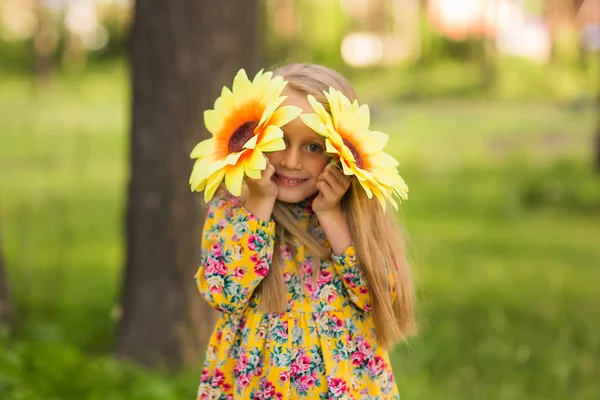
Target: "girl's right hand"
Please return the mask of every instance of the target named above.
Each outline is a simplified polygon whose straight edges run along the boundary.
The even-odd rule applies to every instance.
[[[245,203],[246,209],[259,218],[270,221],[273,208],[278,195],[278,187],[272,179],[275,172],[274,166],[270,162],[265,156],[267,165],[265,169],[262,173],[260,179],[254,179],[247,176],[244,179],[248,188],[248,194]]]

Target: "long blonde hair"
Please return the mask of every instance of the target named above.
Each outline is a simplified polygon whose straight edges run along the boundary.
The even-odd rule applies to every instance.
[[[404,238],[391,213],[384,213],[377,201],[369,199],[357,180],[352,178],[352,185],[342,200],[342,207],[347,218],[362,273],[367,282],[378,343],[388,348],[396,341],[416,332],[413,311],[413,300],[414,292],[410,268],[406,258]],[[259,287],[261,308],[266,312],[282,313],[287,309],[286,293],[281,266],[280,246],[294,237],[307,247],[316,255],[326,259],[330,253],[304,229],[300,225],[286,204],[278,201],[273,211],[273,218],[276,223],[275,250],[269,272]],[[323,92],[332,87],[340,91],[351,100],[357,99],[357,95],[348,81],[340,74],[326,67],[312,64],[292,64],[278,68],[273,74],[282,76],[288,82],[287,87],[301,94],[312,95],[330,111],[328,102]],[[320,271],[313,271],[314,279]],[[319,263],[314,263],[317,269]]]

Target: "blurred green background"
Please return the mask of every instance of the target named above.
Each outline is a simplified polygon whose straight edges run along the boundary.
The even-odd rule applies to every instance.
[[[478,1],[454,1],[450,12],[443,1],[261,1],[261,64],[266,67],[288,61],[318,62],[339,70],[351,79],[363,101],[371,106],[373,128],[391,134],[390,150],[401,162],[400,171],[410,187],[410,199],[402,205],[402,218],[411,236],[411,251],[417,283],[420,335],[393,350],[394,367],[402,399],[600,399],[600,176],[595,161],[600,75],[600,4],[596,1],[497,1],[508,6],[491,21],[471,13]],[[111,358],[123,269],[123,213],[127,186],[130,89],[125,54],[127,33],[133,5],[130,1],[0,1],[2,39],[0,43],[0,223],[5,266],[15,320],[14,332],[0,327],[0,398],[4,400],[55,399],[193,399],[199,378],[200,366],[175,373],[138,366]]]

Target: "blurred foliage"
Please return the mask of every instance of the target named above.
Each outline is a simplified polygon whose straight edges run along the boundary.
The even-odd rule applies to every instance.
[[[495,54],[482,39],[453,40],[441,34],[430,24],[423,6],[419,18],[419,37],[421,50],[418,58],[383,66],[363,68],[355,68],[345,64],[341,56],[340,45],[347,33],[358,31],[390,32],[390,27],[375,17],[358,17],[344,10],[343,2],[314,0],[288,1],[262,0],[259,25],[261,63],[266,69],[286,63],[310,61],[329,66],[359,82],[372,82],[373,78],[385,81],[386,85],[376,85],[365,93],[386,88],[379,96],[391,100],[457,98],[532,99],[561,99],[586,101],[595,95],[600,85],[600,54],[591,53],[586,56],[578,51],[578,28],[573,25],[562,25],[556,28],[553,59],[549,63],[541,64],[526,59]],[[104,6],[102,14],[102,25],[107,30],[110,40],[102,50],[87,53],[87,67],[92,70],[104,63],[125,59],[129,19],[128,12],[116,6]],[[0,71],[9,74],[22,74],[29,77],[33,72],[33,48],[32,39],[22,42],[0,41]],[[59,17],[53,21],[60,36],[52,62],[58,75],[74,71],[64,71],[65,30]],[[527,1],[526,6],[539,14],[541,7],[541,1]]]
[[[418,286],[420,335],[395,349],[391,357],[403,398],[442,399],[595,399],[599,398],[600,321],[597,317],[599,305],[600,257],[597,240],[600,233],[600,178],[592,171],[590,148],[596,116],[591,104],[556,101],[519,102],[458,100],[402,102],[387,92],[393,78],[365,79],[358,84],[358,91],[371,106],[373,127],[391,134],[389,149],[401,162],[400,170],[411,190],[410,199],[403,204],[402,218],[410,234],[413,263]],[[100,65],[84,73],[62,77],[46,91],[34,96],[31,80],[19,75],[0,82],[0,107],[3,123],[0,169],[11,172],[0,181],[0,209],[7,265],[19,322],[13,335],[0,331],[0,396],[3,400],[56,399],[192,399],[200,376],[199,368],[175,375],[147,370],[110,358],[123,262],[122,222],[127,173],[128,89],[124,64]],[[396,79],[407,84],[413,77],[396,72]],[[456,66],[453,73],[468,76]]]

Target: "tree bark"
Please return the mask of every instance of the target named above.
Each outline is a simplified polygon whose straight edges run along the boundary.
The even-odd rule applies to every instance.
[[[211,330],[214,314],[197,292],[193,276],[199,264],[201,233],[205,210],[200,204],[201,195],[192,195],[188,183],[192,165],[189,154],[195,144],[208,136],[203,123],[203,111],[212,107],[223,85],[230,86],[237,70],[243,66],[251,73],[255,72],[257,0],[232,0],[210,1],[184,0],[144,0],[136,3],[130,50],[133,101],[130,152],[131,175],[129,184],[126,217],[126,260],[122,298],[122,315],[116,336],[116,355],[148,365],[163,365],[173,368],[197,363]]]

